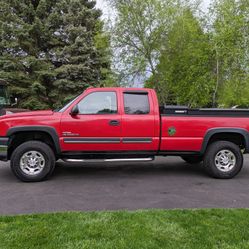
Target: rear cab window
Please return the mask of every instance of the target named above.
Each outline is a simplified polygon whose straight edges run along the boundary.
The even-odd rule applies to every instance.
[[[148,92],[144,91],[139,92],[135,92],[129,91],[130,92],[125,92],[123,93],[124,103],[124,110],[125,114],[134,115],[145,115],[150,113],[150,108]]]

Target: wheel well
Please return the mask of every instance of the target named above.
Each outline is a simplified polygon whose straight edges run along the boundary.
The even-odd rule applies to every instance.
[[[207,147],[211,144],[217,141],[228,141],[233,143],[237,145],[242,149],[246,149],[246,143],[245,138],[242,134],[238,133],[223,132],[221,133],[217,133],[211,136],[211,137],[208,142]]]
[[[32,131],[29,132],[27,131],[23,132],[18,132],[11,135],[10,140],[10,144],[8,150],[8,159],[10,159],[11,155],[15,149],[16,148],[21,144],[25,142],[33,140],[40,141],[45,143],[49,146],[51,147],[55,154],[56,156],[56,150],[54,142],[50,134],[40,131],[39,132],[35,131],[36,132]]]

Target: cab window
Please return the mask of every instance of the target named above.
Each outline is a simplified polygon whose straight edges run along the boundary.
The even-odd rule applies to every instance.
[[[140,115],[145,114],[149,114],[150,110],[150,108],[148,95],[147,91],[146,93],[134,93],[130,92],[132,93],[124,93],[124,104],[125,114],[135,114]]]
[[[80,114],[116,114],[117,112],[117,97],[115,92],[93,92],[88,95],[78,103],[79,113]]]

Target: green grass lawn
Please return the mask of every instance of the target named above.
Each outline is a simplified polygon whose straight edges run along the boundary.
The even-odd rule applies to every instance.
[[[9,248],[14,249],[18,248],[27,249],[39,248],[50,249],[107,248],[117,248],[138,249],[153,248],[151,249],[164,248],[172,248],[176,249],[185,248],[217,249],[244,248],[249,248],[249,210],[168,210],[164,211],[158,210],[145,210],[133,212],[122,211],[116,212],[83,212],[46,214],[36,215],[12,216],[0,217],[0,249],[7,249]]]

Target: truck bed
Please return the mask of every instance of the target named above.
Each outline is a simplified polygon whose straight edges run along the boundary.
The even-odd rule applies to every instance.
[[[177,147],[177,153],[186,152],[193,153],[202,151],[205,144],[205,140],[215,132],[218,131],[222,139],[225,140],[233,136],[228,133],[230,132],[237,131],[241,133],[241,135],[245,134],[248,138],[249,123],[249,109],[219,109],[207,108],[193,109],[182,106],[164,106],[160,107],[161,125],[161,141],[160,150],[163,152],[176,152]]]
[[[189,108],[185,106],[160,106],[160,114],[163,115],[180,115],[199,116],[212,116],[233,117],[249,117],[249,109],[233,109],[209,108]]]

